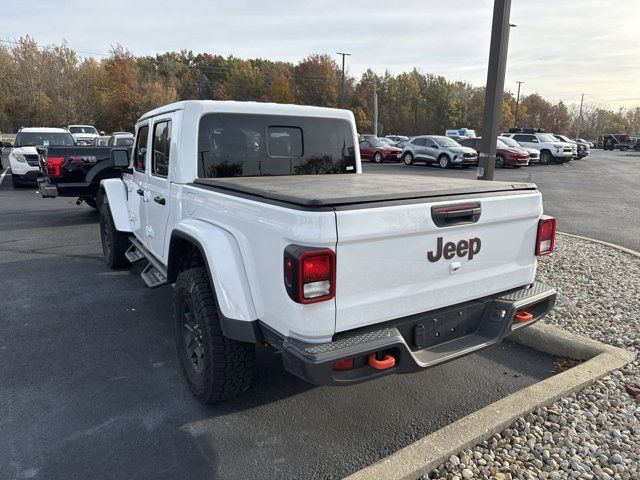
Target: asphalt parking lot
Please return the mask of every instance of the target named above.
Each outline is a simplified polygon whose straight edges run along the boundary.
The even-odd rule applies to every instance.
[[[72,199],[42,199],[33,188],[13,190],[7,176],[0,185],[0,289],[4,297],[0,313],[0,446],[0,478],[94,479],[105,478],[255,478],[260,479],[339,478],[381,458],[464,415],[552,374],[553,358],[508,342],[477,354],[416,374],[395,376],[347,388],[310,386],[282,370],[280,356],[262,347],[258,352],[256,381],[252,392],[234,401],[214,406],[201,406],[191,396],[178,370],[169,315],[169,289],[146,290],[136,269],[112,272],[102,262],[96,213],[86,205],[76,206]],[[496,179],[535,181],[544,193],[546,212],[558,216],[562,230],[617,242],[638,249],[638,156],[597,152],[589,159],[575,164],[499,171]],[[434,167],[366,164],[365,170],[440,175],[475,176],[473,171],[442,171]]]
[[[640,152],[605,151],[594,149],[586,160],[574,160],[566,164],[544,166],[538,165],[516,169],[512,168],[496,170],[495,180],[534,182],[543,194],[545,213],[557,217],[559,231],[585,236],[615,243],[640,252]],[[393,163],[375,164],[371,162],[363,162],[363,171],[368,172],[405,173],[409,171],[418,174],[476,178],[476,169],[463,170],[459,168],[452,170],[443,170],[437,167],[420,164],[409,166]]]

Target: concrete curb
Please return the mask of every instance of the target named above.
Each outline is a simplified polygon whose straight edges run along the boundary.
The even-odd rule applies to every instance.
[[[557,232],[557,234],[569,237],[571,237],[604,245],[618,250],[632,255],[640,258],[640,252],[612,243],[583,236],[561,232]]]
[[[389,456],[349,476],[344,480],[414,480],[436,468],[450,457],[489,438],[496,432],[502,431],[516,420],[539,407],[546,406],[574,392],[613,371],[619,369],[635,359],[635,353],[595,341],[563,330],[555,326],[538,323],[515,333],[508,338],[516,342],[555,356],[566,356],[587,361],[575,367],[516,392],[445,427],[425,437]]]

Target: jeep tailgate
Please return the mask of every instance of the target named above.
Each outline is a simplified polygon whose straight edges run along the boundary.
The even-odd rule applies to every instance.
[[[538,220],[542,214],[541,196],[535,189],[503,195],[499,194],[442,198],[435,202],[422,201],[370,208],[336,210],[338,239],[337,250],[336,303],[336,333],[468,301],[529,284],[534,280],[536,261],[534,254]],[[453,219],[451,224],[441,223],[442,208],[432,215],[432,208],[445,207],[445,211],[456,211],[457,207],[470,212],[476,206],[480,207],[479,218]]]

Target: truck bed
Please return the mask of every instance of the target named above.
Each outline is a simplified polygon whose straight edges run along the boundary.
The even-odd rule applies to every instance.
[[[281,203],[304,208],[327,208],[348,207],[353,205],[391,202],[396,203],[404,201],[413,202],[426,199],[467,196],[482,196],[496,194],[507,194],[518,191],[534,191],[538,188],[532,183],[517,183],[493,181],[485,181],[428,176],[371,174],[318,175],[275,176],[196,179],[193,185],[226,193],[265,201]]]

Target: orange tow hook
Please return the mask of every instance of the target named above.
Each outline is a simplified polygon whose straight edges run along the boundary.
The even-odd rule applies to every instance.
[[[382,370],[390,368],[395,365],[395,359],[392,355],[387,354],[381,359],[376,358],[376,353],[372,353],[368,355],[368,361],[369,365],[378,370]]]
[[[521,310],[520,310],[515,313],[514,317],[514,321],[517,323],[525,323],[530,321],[533,319],[533,315],[531,313]]]

